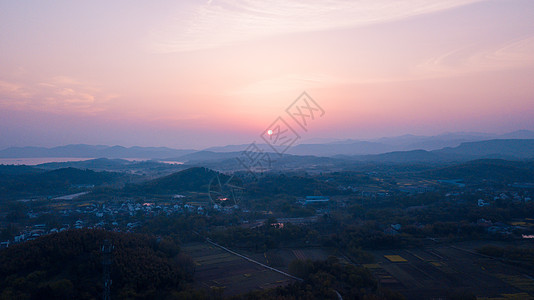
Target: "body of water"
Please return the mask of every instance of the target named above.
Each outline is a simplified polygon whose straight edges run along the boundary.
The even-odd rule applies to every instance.
[[[9,165],[36,165],[45,163],[56,162],[82,161],[93,159],[94,158],[82,158],[62,157],[41,157],[37,158],[0,158],[0,164]]]
[[[38,158],[0,158],[0,164],[7,165],[37,165],[45,163],[58,162],[63,162],[82,161],[91,160],[96,158],[84,158],[62,157],[40,157]],[[147,158],[120,158],[129,161],[147,161]],[[173,164],[183,164],[183,162],[171,161],[158,161],[162,163]]]

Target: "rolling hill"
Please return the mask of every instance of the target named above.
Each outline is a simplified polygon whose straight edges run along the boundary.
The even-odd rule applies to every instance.
[[[482,159],[467,162],[423,172],[424,175],[436,179],[462,179],[470,182],[487,180],[510,183],[517,182],[534,182],[534,162],[526,162],[510,161],[498,159]]]
[[[504,158],[527,159],[534,158],[534,139],[497,139],[495,140],[490,140],[475,142],[469,142],[463,143],[457,147],[453,148],[446,148],[434,151],[435,153],[442,154],[448,154],[461,155],[467,157],[481,158],[484,157],[500,157]]]
[[[194,167],[159,178],[135,185],[130,185],[125,188],[125,191],[130,193],[151,194],[170,194],[195,191],[196,192],[207,192],[209,188],[209,183],[214,177],[219,176],[223,180],[227,179],[228,176],[207,168],[201,167]]]
[[[107,184],[111,185],[119,181],[124,175],[118,173],[106,172],[97,172],[90,170],[83,170],[71,168],[56,169],[58,170],[25,173],[19,174],[0,174],[0,194],[5,198],[33,196],[45,196],[61,194],[68,192],[76,185],[95,185],[95,186]]]
[[[353,160],[378,162],[399,163],[426,162],[457,162],[481,159],[500,159],[517,160],[534,159],[534,139],[497,139],[493,140],[463,143],[456,147],[452,148],[445,148],[438,150],[430,151],[422,150],[398,151],[372,155],[336,156],[338,158],[344,158]]]
[[[2,299],[102,299],[103,279],[101,247],[106,239],[113,243],[111,280],[113,284],[111,296],[118,299],[131,298],[160,299],[186,289],[185,282],[190,282],[193,266],[191,260],[181,252],[175,242],[168,239],[160,240],[147,235],[113,232],[98,230],[71,230],[40,237],[34,240],[14,245],[5,249],[0,249],[0,288]]]

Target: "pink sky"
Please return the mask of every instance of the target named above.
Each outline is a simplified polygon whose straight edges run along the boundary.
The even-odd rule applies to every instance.
[[[54,146],[75,143],[179,147],[184,148],[252,142],[305,90],[325,109],[325,115],[312,124],[303,138],[368,138],[406,134],[429,135],[455,131],[504,132],[534,127],[534,1],[433,0],[289,1],[162,1],[154,5],[140,1],[92,1],[85,3],[69,1],[0,1],[0,148],[12,146]]]

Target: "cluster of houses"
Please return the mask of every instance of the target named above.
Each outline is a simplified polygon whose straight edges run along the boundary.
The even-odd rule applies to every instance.
[[[161,215],[166,215],[186,213],[202,214],[206,214],[206,203],[199,203],[191,202],[183,204],[182,197],[173,197],[173,200],[164,204],[158,204],[149,200],[142,203],[137,202],[132,199],[127,199],[119,204],[110,202],[106,204],[99,205],[90,203],[71,209],[64,209],[53,211],[47,210],[37,211],[31,210],[26,213],[28,219],[35,219],[44,214],[54,214],[59,216],[76,220],[63,225],[58,228],[50,228],[45,224],[36,224],[27,226],[23,231],[10,240],[0,242],[0,248],[8,247],[12,244],[35,239],[40,236],[64,231],[70,229],[79,229],[86,228],[91,229],[106,228],[118,231],[124,230],[130,231],[139,226],[139,222],[130,222],[126,223],[126,220],[132,221],[132,218],[140,214],[151,217]],[[114,221],[107,224],[104,219],[125,220],[121,222]]]
[[[534,223],[529,223],[522,221],[516,222],[512,222],[508,224],[501,222],[492,222],[491,220],[487,220],[482,218],[482,219],[477,220],[477,225],[486,228],[487,233],[491,235],[501,236],[506,237],[511,236],[515,230],[523,231],[530,228],[534,228]],[[533,219],[529,219],[526,221],[534,221]]]
[[[11,240],[4,241],[0,243],[0,248],[4,248],[8,247],[12,244],[18,243],[26,241],[33,240],[41,236],[48,234],[60,232],[67,230],[69,226],[58,228],[54,228],[48,229],[46,224],[34,224],[36,225],[30,226],[21,232],[17,235]]]
[[[507,201],[518,203],[526,203],[532,201],[532,199],[528,194],[524,194],[520,195],[517,191],[512,191],[514,192],[497,192],[492,198],[490,195],[491,200],[483,199],[478,199],[477,204],[481,207],[485,206],[489,206],[493,203],[498,201],[509,202]]]

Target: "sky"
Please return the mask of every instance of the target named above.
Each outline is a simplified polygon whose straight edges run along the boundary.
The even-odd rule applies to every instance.
[[[216,145],[245,144],[261,140],[261,135],[280,117],[303,139],[324,138],[366,139],[407,134],[432,135],[456,131],[502,133],[522,129],[534,130],[534,0],[311,0],[303,1],[283,0],[261,1],[246,0],[170,1],[0,1],[0,148],[15,146],[54,146],[79,143],[132,146],[162,146],[197,149]],[[322,111],[302,129],[287,112],[304,91]]]

